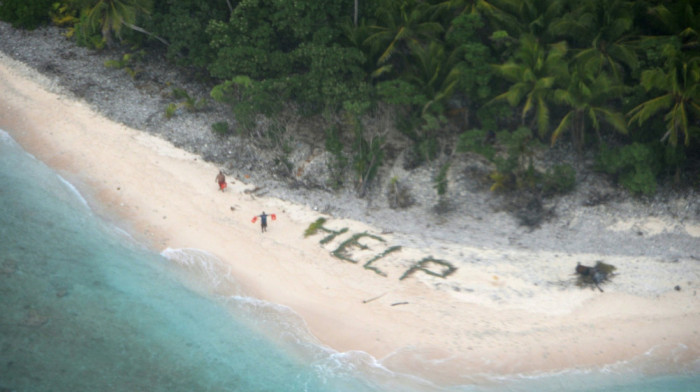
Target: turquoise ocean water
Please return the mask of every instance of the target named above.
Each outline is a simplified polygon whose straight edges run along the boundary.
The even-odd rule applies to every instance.
[[[235,278],[229,275],[227,268],[205,252],[193,249],[169,249],[159,254],[149,251],[113,224],[97,217],[71,183],[22,150],[5,132],[0,130],[0,391],[443,391],[700,391],[699,363],[684,365],[671,374],[650,374],[648,365],[627,364],[599,369],[533,376],[494,377],[465,375],[465,385],[442,387],[410,375],[393,373],[372,357],[362,352],[339,353],[321,345],[307,331],[303,322],[291,309],[251,298],[237,291]]]

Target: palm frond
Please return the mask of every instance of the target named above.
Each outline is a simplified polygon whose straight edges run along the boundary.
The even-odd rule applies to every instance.
[[[551,145],[554,146],[554,145],[563,132],[567,130],[571,125],[573,115],[574,111],[569,111],[562,119],[559,124],[555,129],[552,134],[551,139]]]
[[[572,96],[570,92],[566,90],[560,89],[558,89],[554,91],[553,98],[556,103],[562,103],[567,104],[571,106],[573,106],[574,101]]]
[[[532,109],[534,105],[533,98],[531,95],[528,95],[523,106],[523,108],[521,114],[522,121],[524,121],[528,113]]]
[[[612,56],[620,61],[624,64],[628,66],[633,71],[639,69],[639,60],[633,48],[627,45],[622,45],[617,43],[610,46],[609,51]]]
[[[537,112],[536,114],[537,118],[538,132],[540,137],[544,137],[548,129],[550,116],[549,113],[549,109],[543,97],[538,97],[537,102]]]
[[[628,114],[630,118],[628,122],[630,124],[636,121],[640,125],[652,116],[664,109],[670,107],[673,101],[671,94],[666,94],[649,100],[633,108]]]
[[[590,107],[589,106],[585,112],[585,113],[589,119],[590,122],[592,126],[596,131],[600,131],[600,123],[596,112],[594,108]]]
[[[393,54],[396,48],[396,46],[397,40],[393,40],[387,47],[377,60],[377,64],[379,65],[387,63]]]
[[[617,131],[623,134],[627,134],[628,130],[624,115],[622,113],[605,108],[598,107],[594,110],[601,115],[605,120],[609,124]]]
[[[514,63],[506,63],[499,65],[494,65],[493,67],[496,72],[503,77],[510,81],[518,81],[522,72],[522,68],[518,65]]]
[[[394,68],[391,64],[387,64],[382,66],[381,66],[372,72],[371,75],[372,78],[377,78],[389,72]]]
[[[556,78],[554,77],[544,77],[537,80],[534,87],[536,89],[549,89],[553,87],[556,80]]]
[[[680,129],[684,134],[684,144],[689,145],[688,119],[684,104],[677,104],[666,114],[665,119],[667,122],[667,133],[669,136],[669,142],[675,147],[678,143],[678,134]]]

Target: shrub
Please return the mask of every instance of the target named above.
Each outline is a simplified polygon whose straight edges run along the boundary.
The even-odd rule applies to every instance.
[[[367,187],[375,177],[383,162],[384,156],[383,144],[385,143],[385,136],[381,135],[369,135],[366,139],[364,128],[357,119],[355,129],[355,136],[352,147],[353,154],[353,167],[357,176],[358,182],[358,188],[360,197],[364,197]]]
[[[54,2],[51,7],[50,18],[54,25],[68,28],[64,34],[67,37],[72,37],[75,31],[75,26],[79,21],[78,14],[78,10],[73,3],[67,2]]]
[[[195,72],[204,69],[211,62],[214,56],[214,51],[210,45],[210,36],[205,32],[209,23],[227,19],[230,15],[228,5],[238,3],[231,1],[171,0],[159,0],[153,2],[154,6],[150,16],[141,20],[141,27],[167,40],[170,44],[167,48],[167,57],[176,64],[195,68]]]
[[[135,65],[136,61],[137,62],[145,56],[145,52],[146,51],[142,50],[134,53],[125,53],[121,59],[115,60],[106,60],[104,63],[105,66],[109,68],[123,69],[132,79],[136,79],[137,76],[142,72],[141,68]]]
[[[166,107],[165,114],[166,118],[169,119],[173,117],[176,114],[178,107],[175,103],[171,103]]]
[[[395,209],[401,209],[409,207],[415,202],[410,194],[409,188],[399,181],[398,177],[392,177],[388,187],[387,196],[390,208]]]
[[[325,144],[326,150],[332,154],[332,159],[327,162],[331,177],[331,184],[328,184],[333,188],[337,188],[341,186],[343,182],[342,180],[344,171],[347,165],[347,159],[343,152],[343,143],[340,138],[340,129],[336,126],[327,127],[325,134],[326,134]]]
[[[54,0],[2,0],[0,3],[0,19],[10,23],[16,28],[34,29],[50,21],[50,12],[52,9],[52,4]]]
[[[655,193],[657,184],[656,179],[659,169],[659,159],[653,148],[647,144],[641,144],[636,142],[618,149],[610,149],[604,146],[599,154],[596,167],[599,170],[614,176],[616,180],[632,193],[648,195]]]
[[[81,13],[79,20],[74,27],[74,35],[77,45],[93,49],[99,50],[104,48],[106,44],[106,40],[102,35],[99,30],[90,24],[86,13]]]
[[[462,133],[459,137],[457,145],[457,151],[462,152],[473,152],[483,156],[491,161],[496,153],[492,143],[490,141],[491,137],[489,132],[479,129],[474,129]]]
[[[515,132],[502,131],[497,134],[477,129],[471,130],[461,134],[457,144],[457,152],[474,152],[483,156],[493,163],[496,168],[489,176],[492,182],[491,191],[531,189],[541,186],[545,195],[569,192],[574,188],[576,181],[574,168],[567,164],[556,165],[544,173],[535,169],[532,160],[534,153],[541,145],[533,135],[531,130],[525,127],[520,127]],[[496,144],[502,145],[506,150],[502,153],[497,153]]]
[[[532,188],[537,184],[539,173],[534,169],[532,160],[535,151],[542,146],[535,137],[530,129],[526,127],[521,127],[512,132],[504,131],[498,132],[496,138],[505,148],[505,153],[501,154],[495,155],[492,161],[496,167],[496,171],[490,176],[494,182],[491,188],[492,191],[499,190],[515,190],[525,188]]]
[[[435,179],[435,184],[434,186],[439,196],[443,196],[447,191],[448,185],[447,176],[450,166],[449,162],[442,165]]]
[[[225,135],[230,133],[230,130],[228,122],[224,121],[220,121],[222,122],[217,122],[211,125],[212,131],[216,134],[221,135]]]
[[[268,114],[269,109],[277,107],[274,102],[295,101],[301,114],[308,115],[320,113],[324,108],[339,109],[344,102],[365,99],[369,89],[362,67],[366,56],[358,49],[337,44],[342,33],[338,22],[346,16],[341,2],[330,0],[281,1],[261,0],[242,0],[234,9],[227,21],[210,20],[205,33],[210,37],[208,48],[212,50],[213,59],[205,64],[212,77],[228,80],[238,75],[245,75],[257,82],[247,90],[244,100],[250,102],[244,112]]]
[[[576,173],[572,166],[567,164],[562,164],[558,165],[555,165],[544,174],[542,182],[543,182],[543,191],[547,194],[561,194],[570,192],[574,189],[576,182]]]
[[[204,110],[207,106],[209,102],[206,98],[197,99],[189,95],[186,90],[179,88],[173,88],[171,95],[174,99],[179,99],[180,103],[170,103],[166,108],[166,118],[170,119],[177,114],[179,109],[183,108],[190,112],[198,112]]]
[[[195,97],[190,96],[188,92],[181,88],[174,88],[172,91],[172,96],[176,99],[182,100],[181,101],[180,105],[186,109],[191,112],[197,112],[203,110],[208,104],[208,100],[205,98],[196,99]]]

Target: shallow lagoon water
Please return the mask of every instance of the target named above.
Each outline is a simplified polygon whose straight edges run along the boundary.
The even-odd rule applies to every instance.
[[[676,375],[652,375],[636,364],[613,369],[563,372],[549,375],[498,377],[465,375],[465,385],[441,387],[410,375],[393,373],[382,366],[381,362],[362,352],[339,353],[320,344],[307,330],[303,320],[291,309],[246,296],[240,291],[225,265],[203,251],[195,249],[165,249],[160,255],[139,244],[114,224],[96,217],[78,191],[58,174],[22,150],[7,134],[0,130],[0,339],[0,391],[439,391],[559,391],[695,391],[700,382],[697,363],[683,369]]]

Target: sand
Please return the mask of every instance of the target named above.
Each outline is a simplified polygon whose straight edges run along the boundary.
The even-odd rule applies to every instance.
[[[214,180],[219,168],[158,138],[111,121],[95,113],[86,104],[56,93],[48,79],[5,56],[0,54],[0,126],[28,151],[76,186],[97,214],[111,221],[154,250],[193,248],[207,251],[228,265],[246,295],[287,306],[304,318],[309,330],[321,343],[341,352],[357,350],[367,352],[395,371],[410,372],[444,384],[472,382],[482,374],[533,374],[570,369],[586,369],[640,359],[659,362],[661,371],[669,371],[700,359],[700,302],[697,295],[700,275],[699,260],[689,257],[671,260],[590,253],[560,253],[531,250],[479,248],[452,242],[434,242],[428,247],[396,246],[393,235],[363,223],[326,216],[304,206],[255,194],[255,185],[230,178],[226,192],[220,192]],[[601,291],[575,286],[573,274],[576,262],[593,265],[597,259],[616,266],[618,273]],[[666,226],[683,225],[687,234],[700,239],[697,222],[672,222],[656,218],[637,222],[621,222],[601,230],[621,231],[641,227],[651,235],[665,231]],[[277,215],[265,234],[250,219],[263,211]],[[303,232],[320,217],[327,219],[323,230],[306,238]],[[348,229],[330,239],[330,232]],[[340,249],[346,260],[332,254]]]

